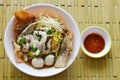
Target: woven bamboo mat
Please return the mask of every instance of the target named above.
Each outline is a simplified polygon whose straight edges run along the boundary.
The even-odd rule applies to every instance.
[[[120,50],[119,52],[120,48],[120,0],[0,0],[0,80],[120,80]],[[78,55],[75,61],[74,62],[68,69],[61,73],[57,75],[51,77],[45,78],[38,78],[27,75],[15,68],[11,63],[7,57],[7,56],[5,53],[3,41],[4,41],[4,32],[6,28],[6,26],[11,17],[14,15],[14,12],[24,7],[35,3],[39,4],[40,3],[47,3],[52,4],[56,6],[58,6],[64,9],[73,16],[77,23],[81,32],[86,28],[89,26],[94,25],[100,26],[104,28],[110,33],[112,40],[112,47],[109,53],[105,57],[98,59],[93,59],[88,57],[80,50]]]

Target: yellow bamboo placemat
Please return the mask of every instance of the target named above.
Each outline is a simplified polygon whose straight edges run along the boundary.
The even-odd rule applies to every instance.
[[[119,52],[120,48],[120,0],[0,0],[0,80],[120,80],[120,50]],[[57,75],[51,77],[43,78],[38,78],[27,75],[15,68],[11,63],[7,57],[5,53],[4,46],[3,41],[4,43],[4,32],[6,28],[6,26],[11,17],[14,15],[14,12],[24,7],[36,3],[38,4],[43,3],[47,3],[52,4],[56,6],[58,6],[64,9],[73,16],[73,17],[76,21],[79,27],[81,33],[85,28],[89,27],[87,26],[95,25],[100,26],[104,28],[110,33],[112,40],[112,47],[109,53],[109,54],[102,58],[98,59],[93,59],[88,57],[80,50],[78,55],[75,61],[74,62],[68,69],[61,73]]]

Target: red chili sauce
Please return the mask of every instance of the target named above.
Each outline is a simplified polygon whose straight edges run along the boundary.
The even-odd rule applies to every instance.
[[[94,33],[89,34],[86,38],[85,37],[84,44],[85,48],[90,52],[96,54],[94,53],[98,53],[103,50],[104,46],[105,46],[105,42],[103,38],[98,34]]]

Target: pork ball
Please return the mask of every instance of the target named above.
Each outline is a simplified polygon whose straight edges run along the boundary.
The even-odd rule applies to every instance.
[[[44,66],[44,62],[43,58],[33,58],[31,62],[31,65],[32,63],[33,67],[38,68],[42,68]]]
[[[54,57],[56,56],[52,55],[47,55],[45,58],[45,65],[50,66],[54,64]]]

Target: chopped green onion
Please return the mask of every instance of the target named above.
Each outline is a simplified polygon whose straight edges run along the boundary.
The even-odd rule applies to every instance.
[[[34,52],[38,51],[37,50],[37,48],[36,48],[32,45],[31,44],[30,49]]]
[[[42,55],[42,51],[37,48],[36,48],[32,46],[34,45],[30,46],[30,48],[32,52],[31,53],[37,56],[41,56]]]
[[[43,36],[39,37],[38,36],[38,41],[40,41],[42,37]]]
[[[19,40],[18,44],[21,46],[25,43],[26,39],[24,38],[23,38]]]
[[[42,38],[42,36],[38,33],[34,34],[37,36],[38,41],[40,41]]]
[[[50,35],[54,33],[50,30],[47,30],[46,33]]]
[[[42,51],[38,49],[37,50],[35,53],[37,56],[41,56],[42,55]]]

